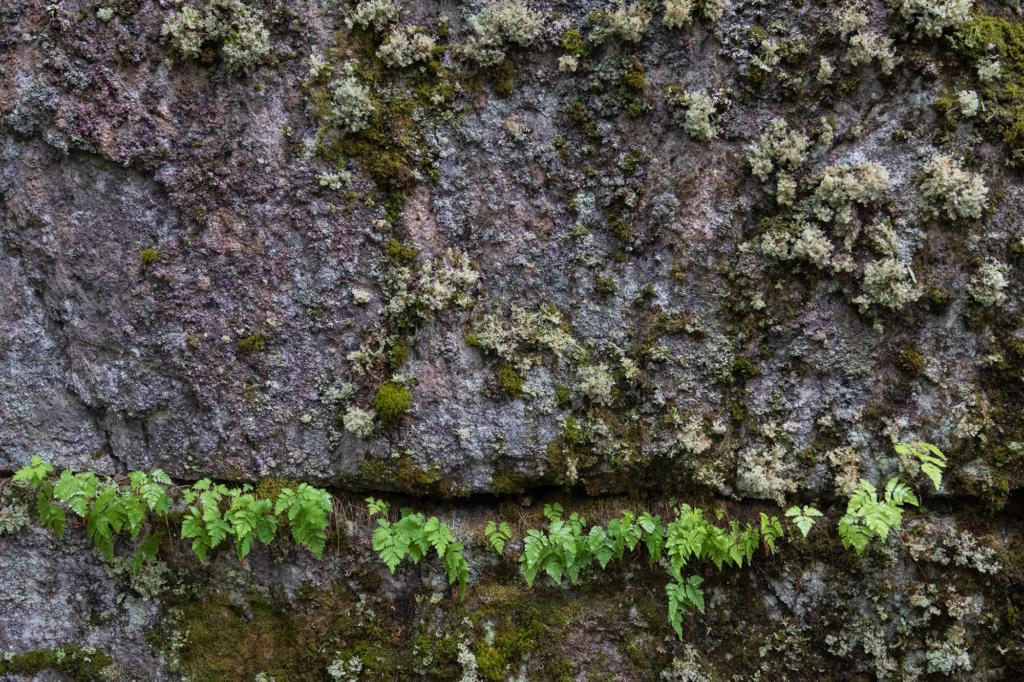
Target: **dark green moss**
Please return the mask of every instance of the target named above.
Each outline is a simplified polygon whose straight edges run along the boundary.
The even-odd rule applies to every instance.
[[[496,372],[496,378],[499,388],[513,400],[519,398],[523,391],[524,381],[523,377],[511,366],[505,365],[499,368]]]
[[[931,285],[925,291],[925,299],[930,309],[934,312],[940,314],[945,312],[951,304],[953,299],[953,293],[949,290],[936,285]]]
[[[574,29],[564,33],[560,44],[565,50],[579,57],[585,56],[590,52],[590,47],[586,40],[581,35],[579,30]]]
[[[595,286],[596,290],[602,297],[606,297],[615,293],[618,288],[614,279],[610,277],[603,277],[598,275],[595,280]]]
[[[572,406],[572,393],[566,386],[560,385],[555,387],[555,398],[558,405],[561,409],[567,409]]]
[[[572,104],[568,111],[569,119],[581,126],[585,135],[592,138],[599,139],[601,136],[594,118],[581,103],[577,101]]]
[[[496,495],[509,495],[520,494],[525,492],[528,480],[526,476],[513,471],[498,471],[492,474],[491,481],[491,492]]]
[[[241,354],[247,354],[261,351],[267,342],[266,336],[261,333],[254,333],[239,339],[236,344],[237,351]]]
[[[385,462],[380,459],[375,461],[363,461],[360,465],[360,475],[364,480],[376,483],[394,483],[395,478],[391,471]]]
[[[1024,241],[1017,240],[1011,244],[1008,250],[1008,255],[1011,260],[1019,260],[1024,258]]]
[[[374,399],[374,408],[381,421],[387,425],[394,425],[399,423],[411,405],[411,394],[406,388],[389,382],[379,388]]]
[[[397,371],[407,360],[411,352],[410,346],[403,340],[399,340],[392,349],[388,359],[388,366],[391,371]]]
[[[557,152],[564,158],[567,158],[569,153],[567,139],[560,136],[556,136],[551,144]]]
[[[901,351],[897,357],[897,364],[900,369],[909,374],[914,375],[920,374],[923,370],[925,366],[925,359],[916,347],[911,347]]]
[[[0,658],[0,676],[13,675],[32,677],[45,670],[56,670],[77,682],[88,682],[107,678],[101,675],[100,671],[113,663],[113,659],[108,654],[90,649],[88,651],[75,644],[53,650],[42,649],[14,655],[9,658]]]
[[[504,98],[512,94],[513,90],[512,79],[515,73],[515,64],[510,60],[506,60],[495,68],[492,77],[492,84],[494,93],[500,97]]]
[[[140,256],[142,264],[147,267],[151,266],[157,263],[163,252],[151,248],[147,248],[141,252],[141,256]]]
[[[734,358],[730,366],[730,374],[733,380],[742,382],[758,376],[760,372],[756,365],[746,358]]]
[[[583,431],[574,417],[570,416],[564,420],[562,428],[562,437],[568,442],[575,445],[583,444],[587,440]]]
[[[1024,28],[1019,21],[985,15],[978,12],[960,28],[960,38],[954,44],[968,64],[977,64],[994,52],[998,57],[1002,71],[1002,78],[986,82],[977,82],[978,94],[984,99],[988,115],[983,126],[993,136],[1001,134],[1011,165],[1024,166],[1024,88],[1020,87],[1024,79]]]
[[[294,490],[298,490],[298,482],[292,479],[280,477],[268,477],[261,480],[254,490],[259,499],[265,499],[275,503],[283,490],[287,489]]]
[[[645,88],[645,73],[642,68],[635,71],[628,72],[622,76],[622,84],[626,87],[636,91],[642,92]]]
[[[616,212],[610,212],[608,215],[608,224],[609,230],[616,238],[625,243],[629,243],[633,241],[634,234],[631,222],[626,218]]]
[[[413,261],[419,256],[419,250],[410,244],[400,242],[393,237],[386,246],[388,257],[392,262],[399,264]]]

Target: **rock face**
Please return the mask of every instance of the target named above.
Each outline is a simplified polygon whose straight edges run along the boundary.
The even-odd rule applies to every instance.
[[[317,2],[8,0],[0,16],[0,471],[15,472],[37,455],[57,467],[108,475],[161,468],[181,483],[210,478],[234,485],[287,478],[334,492],[333,540],[321,562],[280,539],[239,564],[228,549],[199,564],[170,517],[160,555],[139,574],[93,555],[83,529],[71,521],[63,539],[35,526],[35,503],[16,485],[0,484],[0,653],[1,679],[440,680],[1018,679],[1024,676],[1022,502],[1024,479],[1024,94],[1024,34],[1017,7],[934,0],[859,3],[663,2]],[[665,621],[665,575],[642,556],[562,588],[546,578],[527,589],[514,563],[528,529],[545,526],[542,504],[557,501],[601,524],[624,508],[671,514],[672,498],[750,522],[800,503],[828,512],[809,537],[733,571],[704,562],[706,613],[687,616],[682,643]],[[471,595],[461,603],[436,561],[387,572],[371,549],[365,492],[391,495],[448,519],[470,558]],[[862,555],[842,548],[834,529],[860,479],[883,484],[897,476],[920,494],[920,511]],[[896,455],[895,442],[933,442],[950,458],[938,491],[913,458]],[[503,559],[488,550],[481,527],[495,518],[517,526]]]

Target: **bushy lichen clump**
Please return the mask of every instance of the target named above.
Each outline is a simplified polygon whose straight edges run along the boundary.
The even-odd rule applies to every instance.
[[[958,162],[946,155],[935,155],[924,167],[925,178],[921,184],[921,190],[928,203],[928,208],[932,215],[942,214],[954,221],[963,218],[980,219],[986,204],[988,190],[982,178],[977,174],[963,170]]]
[[[986,263],[979,270],[977,275],[973,277],[967,286],[967,290],[974,300],[984,306],[1000,306],[1005,302],[1007,297],[1005,291],[1008,286],[1006,275],[1009,269],[1006,265],[999,263]]]
[[[916,30],[923,35],[935,37],[940,35],[945,28],[957,28],[969,18],[970,10],[973,4],[972,0],[901,0],[898,5],[901,16],[909,23],[914,24]]]
[[[374,429],[374,420],[376,413],[372,410],[369,411],[353,406],[343,415],[343,423],[345,428],[356,436],[363,439],[369,438],[372,434]]]
[[[513,45],[528,47],[539,34],[543,23],[543,17],[540,13],[532,11],[520,0],[501,0],[500,2],[487,6],[478,14],[470,18],[469,23],[475,34],[465,45],[465,54],[484,68],[496,66],[502,63],[506,57],[506,50]]]
[[[369,88],[358,81],[354,76],[353,64],[347,61],[342,67],[342,77],[333,83],[333,107],[331,113],[331,119],[333,123],[342,134],[356,133],[366,128],[369,124],[369,117],[374,112],[374,107],[371,101]]]
[[[759,145],[752,147],[749,151],[748,161],[754,174],[763,181],[767,181],[771,173],[776,169],[796,172],[802,167],[806,159],[806,152],[810,142],[807,136],[795,130],[790,130],[784,119],[773,119],[767,126],[766,132],[762,134]]]
[[[233,72],[248,73],[265,61],[270,52],[269,31],[263,26],[262,16],[239,0],[210,0],[203,11],[187,6],[171,14],[161,30],[163,36],[169,36],[171,44],[184,59],[199,59],[203,49],[211,43],[220,45],[224,56]]]

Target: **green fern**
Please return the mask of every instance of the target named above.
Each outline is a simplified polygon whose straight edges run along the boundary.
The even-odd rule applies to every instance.
[[[783,532],[781,524],[777,517],[769,517],[765,514],[761,512],[761,526],[760,531],[761,539],[767,549],[771,554],[775,554],[776,550],[775,541],[783,536]]]
[[[815,508],[809,506],[805,506],[801,509],[799,506],[795,506],[786,511],[785,516],[793,518],[795,524],[806,538],[815,522],[815,517],[821,517],[822,513]]]
[[[460,599],[464,601],[468,576],[468,563],[462,553],[464,546],[460,543],[455,542],[449,545],[446,549],[443,561],[448,572],[449,578],[449,583],[453,584],[458,581],[460,588]]]
[[[14,474],[12,480],[16,482],[24,480],[34,489],[38,489],[46,480],[49,475],[53,472],[53,466],[48,463],[43,462],[39,456],[32,456],[30,464],[24,467]]]
[[[329,524],[329,515],[333,510],[331,496],[327,491],[315,488],[305,483],[301,483],[296,491],[286,487],[282,490],[277,500],[274,512],[277,516],[286,511],[293,538],[298,544],[306,546],[319,560],[322,556],[322,552],[326,543],[326,529]]]
[[[236,546],[236,553],[240,561],[249,554],[253,540],[257,539],[265,545],[269,544],[275,536],[277,529],[277,521],[271,500],[259,499],[249,493],[243,493],[237,489],[232,491],[232,506],[225,514],[224,519],[229,524]]]
[[[191,506],[182,523],[182,538],[193,538],[192,548],[198,556],[201,562],[205,562],[206,554],[226,538],[231,529],[230,524],[223,518],[219,509],[219,503],[230,493],[226,486],[214,484],[208,479],[202,479],[185,491],[185,503]]]
[[[912,455],[921,461],[921,470],[931,479],[937,491],[941,486],[943,471],[947,464],[947,457],[935,446],[927,443],[919,442],[914,444],[906,443],[895,443],[895,449],[899,455]]]
[[[871,539],[877,537],[886,540],[890,528],[898,528],[901,524],[904,504],[918,505],[918,500],[909,487],[899,482],[897,478],[891,478],[887,485],[882,500],[876,497],[876,488],[866,480],[861,479],[860,486],[853,494],[848,504],[847,511],[837,527],[845,549],[853,546],[858,554],[862,553]]]
[[[491,520],[486,526],[484,531],[485,535],[498,555],[502,554],[505,546],[511,539],[512,536],[510,526],[503,521],[500,525]]]
[[[434,517],[427,519],[420,513],[414,513],[403,507],[401,520],[392,524],[385,518],[378,518],[372,538],[372,546],[393,575],[403,558],[410,557],[415,564],[432,549],[443,562],[448,573],[450,584],[459,583],[463,600],[468,578],[468,564],[463,555],[464,545],[456,542],[448,526]],[[372,516],[384,516],[388,510],[388,504],[373,498],[366,498]]]
[[[524,540],[524,551],[520,559],[522,574],[531,588],[535,577],[542,571],[551,577],[556,583],[561,584],[564,575],[575,584],[578,580],[580,573],[591,561],[593,557],[590,538],[582,532],[586,523],[585,519],[574,513],[566,520],[562,519],[563,508],[557,503],[553,505],[545,505],[544,514],[550,521],[547,535],[531,528]]]
[[[58,505],[54,503],[54,489],[47,479],[53,471],[52,465],[46,463],[38,456],[32,456],[30,464],[24,467],[14,474],[12,481],[25,481],[29,487],[37,491],[36,497],[41,526],[56,531],[59,537],[62,537],[66,519],[63,509]]]
[[[368,510],[371,516],[371,517],[383,515],[384,517],[388,513],[389,507],[388,503],[382,500],[378,500],[372,497],[366,499],[368,506]]]
[[[704,593],[699,587],[703,581],[702,577],[694,575],[684,581],[678,574],[675,582],[671,582],[666,585],[666,590],[668,597],[668,620],[682,641],[682,618],[688,613],[690,608],[695,608],[703,614],[705,610]]]

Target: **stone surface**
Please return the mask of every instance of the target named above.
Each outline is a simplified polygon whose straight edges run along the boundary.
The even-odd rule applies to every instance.
[[[559,637],[537,651],[502,644],[501,665],[483,679],[986,679],[1013,679],[1022,674],[1020,489],[1024,480],[1024,317],[1021,278],[1024,232],[1020,147],[1020,8],[980,4],[972,23],[929,38],[889,3],[862,3],[863,33],[885,35],[898,62],[887,75],[883,55],[851,65],[850,38],[838,32],[840,4],[737,3],[712,22],[701,4],[682,28],[666,28],[662,2],[629,6],[649,23],[638,43],[614,30],[613,4],[527,2],[543,24],[529,40],[521,18],[502,36],[506,60],[483,69],[464,52],[483,4],[409,3],[395,17],[436,40],[431,58],[389,69],[374,55],[386,33],[359,26],[357,3],[281,1],[250,4],[267,30],[270,50],[252,69],[231,68],[231,50],[255,50],[251,34],[216,40],[206,31],[197,59],[181,55],[163,29],[181,6],[152,0],[11,0],[0,12],[0,471],[14,472],[36,455],[58,467],[110,475],[161,467],[181,483],[206,477],[236,484],[283,476],[330,488],[339,495],[406,494],[463,527],[476,591],[466,606],[456,606],[438,563],[389,575],[369,552],[369,520],[351,507],[334,522],[351,535],[319,563],[293,547],[264,549],[241,569],[227,550],[200,569],[181,540],[166,541],[160,555],[172,568],[160,598],[146,600],[125,576],[110,577],[77,527],[61,541],[34,526],[0,537],[0,652],[20,653],[77,644],[113,655],[115,679],[247,679],[274,669],[278,680],[324,679],[332,651],[371,657],[387,636],[411,658],[364,671],[367,679],[472,679],[456,660],[457,642],[487,661],[487,627],[530,631],[529,598]],[[857,478],[883,483],[894,475],[913,483],[927,510],[912,522],[948,540],[946,562],[898,537],[858,559],[827,537],[709,584],[708,621],[690,621],[684,646],[663,622],[664,579],[639,559],[584,588],[525,590],[511,560],[486,554],[478,526],[495,515],[536,528],[542,501],[565,498],[598,520],[618,503],[667,510],[669,495],[752,519],[793,503],[817,504],[835,523]],[[981,219],[938,217],[921,189],[927,163],[948,154],[988,187]],[[851,212],[845,229],[820,216],[816,189],[829,165],[852,170],[870,161],[886,168],[889,185],[869,201],[830,206]],[[332,120],[331,97],[348,64],[370,94],[369,128],[345,135]],[[350,409],[381,412],[375,396],[386,382],[409,388],[412,406],[395,424],[377,418],[367,439],[344,427]],[[776,155],[766,180],[751,171],[774,118],[808,139],[796,164]],[[899,440],[935,443],[951,460],[939,492],[892,448]],[[884,306],[869,281],[869,265],[894,259],[910,269],[902,306]],[[956,558],[955,514],[1004,565],[997,579]],[[715,100],[713,140],[696,139],[679,94],[699,91]],[[1006,275],[995,306],[977,292],[986,263]],[[986,17],[1000,17],[1006,42],[977,47]],[[957,108],[956,92],[974,89],[985,107],[971,118]],[[186,2],[229,23],[241,4]],[[412,641],[429,634],[442,653],[427,663]],[[381,617],[370,634],[358,636],[368,598]],[[999,58],[1002,80],[980,81],[978,67]],[[980,605],[949,607],[951,585]],[[288,650],[316,651],[285,674]],[[778,190],[781,175],[797,183],[792,206]],[[836,69],[830,85],[818,80],[822,57]],[[576,71],[559,70],[560,57],[578,55]],[[828,243],[809,244],[812,223]],[[311,73],[313,54],[332,70]]]

